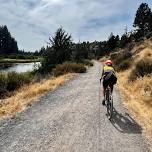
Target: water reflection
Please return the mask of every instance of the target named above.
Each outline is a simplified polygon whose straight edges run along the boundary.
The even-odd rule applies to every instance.
[[[12,72],[13,71],[19,73],[24,72],[31,71],[35,68],[39,68],[38,67],[40,64],[40,62],[37,62],[33,63],[19,63],[11,64],[13,65],[9,67],[4,69],[0,70],[2,72]]]

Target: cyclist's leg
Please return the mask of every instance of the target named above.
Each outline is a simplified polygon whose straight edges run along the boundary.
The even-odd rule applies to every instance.
[[[103,85],[102,83],[103,87],[103,97],[105,97],[105,92],[106,88],[105,87],[105,80],[103,80]]]
[[[114,85],[116,84],[117,78],[116,79],[115,75],[111,75],[110,81],[110,85],[109,85],[111,89],[111,94],[113,91]]]
[[[111,90],[111,93],[113,93],[113,89],[114,85],[112,84],[109,85],[109,86]]]
[[[111,77],[109,79],[109,86],[111,90],[111,94],[113,91],[114,79],[112,74]]]

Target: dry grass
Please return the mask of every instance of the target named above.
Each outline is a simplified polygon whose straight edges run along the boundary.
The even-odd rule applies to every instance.
[[[25,86],[19,90],[11,97],[7,99],[3,100],[1,100],[0,105],[0,118],[12,115],[25,109],[26,109],[27,106],[31,105],[32,102],[36,101],[37,97],[38,98],[48,91],[54,90],[55,89],[74,76],[74,74],[68,74],[55,78],[47,79],[40,81],[42,82],[32,84]]]
[[[134,57],[132,61],[132,63],[133,63],[131,68],[123,72],[119,72],[118,75],[118,81],[119,87],[123,94],[125,103],[135,116],[143,125],[147,135],[147,136],[152,144],[152,75],[146,76],[139,78],[134,81],[130,82],[128,82],[128,78],[130,74],[134,68],[135,63],[142,59],[148,58],[152,60],[152,51],[151,46],[147,45],[147,47],[146,48],[146,43],[142,44],[141,43],[141,47],[139,46],[135,48],[134,48],[132,52],[135,51]],[[144,48],[143,46],[144,44]]]
[[[132,53],[133,53],[136,60],[139,60],[144,57],[152,57],[152,40],[146,40],[145,42],[138,45],[133,48]]]
[[[139,120],[143,123],[146,130],[147,130],[147,134],[152,143],[152,77],[146,77],[140,78],[133,82],[129,82],[128,84],[127,77],[128,75],[126,70],[126,72],[120,73],[118,75],[118,80],[120,90],[122,91],[124,96],[125,102],[129,108]]]
[[[152,49],[146,48],[144,50],[136,54],[135,54],[134,58],[136,62],[137,62],[142,59],[145,58],[152,58]]]

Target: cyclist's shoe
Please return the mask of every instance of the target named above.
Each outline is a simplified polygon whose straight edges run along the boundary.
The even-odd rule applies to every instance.
[[[104,107],[105,103],[105,100],[103,99],[102,104]]]

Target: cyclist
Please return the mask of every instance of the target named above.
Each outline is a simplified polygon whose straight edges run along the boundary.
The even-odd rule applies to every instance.
[[[100,80],[100,82],[102,78],[103,80],[103,92],[104,98],[102,102],[103,105],[105,105],[105,91],[108,86],[108,84],[111,89],[111,92],[113,92],[113,85],[116,84],[117,80],[116,73],[115,75],[115,70],[113,66],[113,64],[111,60],[107,60],[105,63],[104,67],[103,68],[102,75]]]

